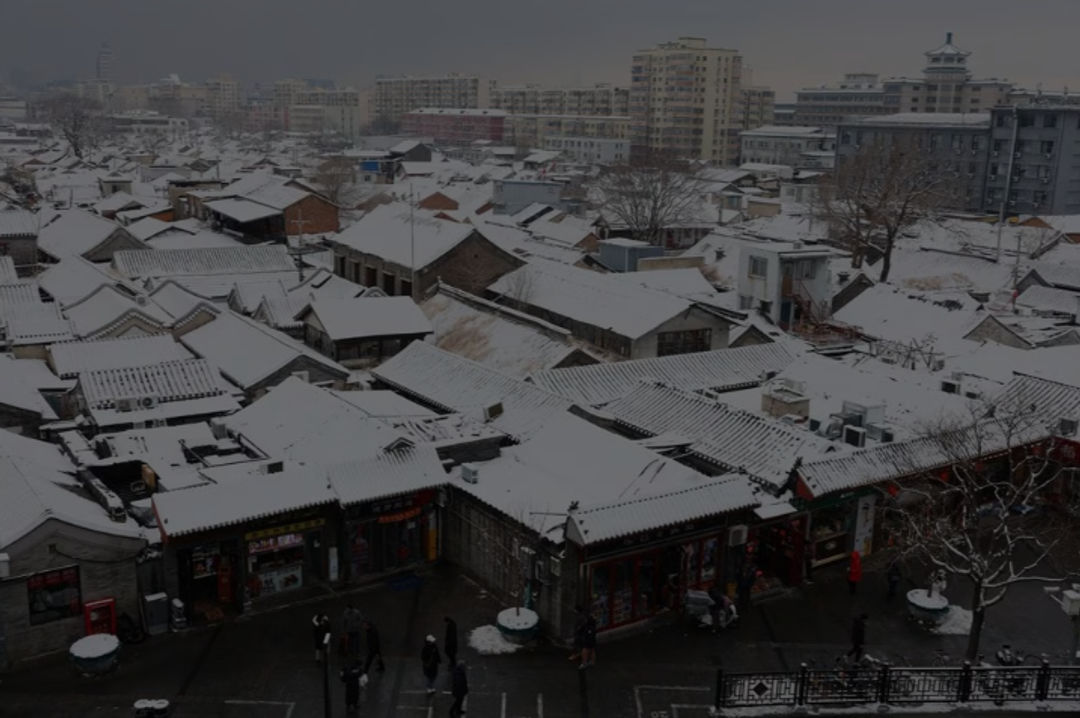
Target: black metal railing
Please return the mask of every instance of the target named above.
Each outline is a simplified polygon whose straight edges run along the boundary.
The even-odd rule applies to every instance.
[[[996,667],[964,665],[960,667],[894,667],[887,665],[817,669],[803,664],[797,672],[729,673],[719,670],[717,674],[716,708],[767,706],[827,706],[869,704],[886,704],[895,705],[937,703],[946,704],[989,702],[999,705],[1022,702],[1080,701],[1080,666],[1052,666],[1045,661],[1039,666]]]

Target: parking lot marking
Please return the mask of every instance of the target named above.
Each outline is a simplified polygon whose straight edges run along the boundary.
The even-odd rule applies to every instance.
[[[706,686],[674,686],[652,685],[634,685],[634,695],[638,718],[646,718],[646,712],[642,692],[647,691],[660,692],[658,691],[710,692],[710,688]],[[668,704],[671,708],[672,712],[665,710],[651,710],[648,714],[648,718],[674,718],[677,713],[676,705]],[[685,708],[700,707],[694,704],[678,704]]]
[[[543,718],[543,694],[539,693],[537,696],[537,718]]]
[[[505,692],[501,693],[501,718],[506,718],[507,704],[507,696]]]
[[[290,718],[295,708],[295,702],[258,700],[230,699],[223,701],[227,704],[244,705],[255,705],[278,706],[285,708],[284,718]]]

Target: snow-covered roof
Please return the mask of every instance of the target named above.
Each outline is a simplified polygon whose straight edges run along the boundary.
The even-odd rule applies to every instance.
[[[335,396],[357,408],[369,416],[378,418],[393,417],[434,417],[439,416],[428,408],[407,399],[394,391],[384,390],[345,391],[341,390],[328,390]]]
[[[212,313],[217,313],[219,309],[210,298],[199,295],[175,281],[167,280],[157,285],[149,295],[150,300],[173,320],[179,320],[189,315],[197,308],[201,307]]]
[[[24,210],[8,208],[0,211],[0,238],[16,238],[37,236],[40,219],[39,214]]]
[[[660,529],[760,505],[760,500],[751,484],[744,476],[735,475],[723,477],[698,486],[628,500],[581,507],[569,514],[568,539],[586,546],[622,537],[631,534]]]
[[[17,283],[19,280],[13,259],[10,255],[2,255],[0,258],[0,284],[8,284]]]
[[[162,331],[171,323],[172,319],[165,311],[147,299],[145,295],[134,298],[120,291],[111,285],[102,285],[87,296],[65,307],[64,314],[70,320],[75,334],[82,338],[89,338],[100,332],[104,331],[126,317],[137,316],[147,323],[155,326]]]
[[[1042,280],[1055,287],[1080,291],[1080,263],[1050,262],[1038,262],[1033,269]]]
[[[1007,411],[1013,411],[1032,408],[1045,417],[1050,426],[1056,426],[1057,419],[1080,419],[1080,389],[1077,385],[1054,381],[1018,372],[1016,376],[993,400],[994,404],[1002,407]]]
[[[330,466],[327,472],[330,483],[340,503],[347,505],[440,486],[448,481],[435,448],[429,445],[417,445],[381,452],[367,459]]]
[[[0,474],[5,478],[0,483],[0,549],[5,549],[48,520],[56,520],[108,535],[140,540],[143,532],[133,520],[112,521],[96,500],[88,496],[75,478],[76,467],[63,455],[57,445],[20,436],[8,431],[0,431]]]
[[[284,246],[280,245],[264,246],[246,246],[160,250],[141,252],[124,250],[116,252],[113,258],[113,269],[123,276],[135,278],[194,275],[203,276],[229,274],[295,271],[295,264]]]
[[[534,373],[529,379],[538,386],[577,402],[592,405],[600,405],[623,396],[634,390],[642,379],[654,379],[670,386],[691,391],[707,390],[721,392],[757,385],[764,379],[765,373],[782,371],[795,360],[796,353],[785,343],[776,342],[735,348],[557,369]]]
[[[631,339],[642,337],[663,323],[688,310],[692,303],[687,300],[625,281],[616,277],[541,259],[534,259],[525,265],[501,277],[488,288],[491,292],[517,299],[537,308],[593,326],[607,329]]]
[[[58,419],[57,415],[41,394],[41,390],[63,391],[70,388],[70,382],[61,381],[49,370],[44,361],[35,359],[16,359],[6,356],[0,359],[0,404],[40,415],[42,420],[48,421]]]
[[[227,198],[208,202],[204,205],[212,212],[217,213],[241,223],[245,223],[280,215],[282,210],[243,198]]]
[[[13,346],[37,345],[70,340],[74,338],[70,322],[62,316],[58,303],[48,303],[44,304],[27,304],[19,306],[17,311],[6,313],[7,333],[8,342]]]
[[[672,388],[656,382],[643,382],[629,394],[604,406],[603,414],[638,432],[653,436],[670,435],[673,442],[686,445],[689,451],[726,471],[741,471],[772,487],[781,487],[787,480],[788,474],[798,457],[807,455],[818,456],[825,452],[828,444],[814,435],[727,405],[695,393]]]
[[[346,299],[326,298],[317,298],[296,314],[295,319],[303,319],[309,312],[314,315],[332,341],[400,335],[426,335],[432,332],[431,323],[410,296],[394,296],[390,297],[369,298],[363,297]]]
[[[180,340],[185,346],[200,356],[209,359],[233,383],[245,390],[253,387],[296,360],[303,358],[321,365],[328,373],[344,378],[349,375],[349,371],[321,354],[273,329],[230,311],[225,311],[215,319],[183,335]]]
[[[516,436],[526,435],[535,430],[554,414],[564,414],[571,402],[550,392],[477,363],[442,350],[428,343],[417,340],[373,370],[372,374],[380,381],[428,404],[449,411],[457,411],[482,420],[485,409],[501,404],[504,412],[489,422],[506,433]]]
[[[114,193],[94,204],[93,209],[100,214],[107,212],[117,212],[121,210],[134,208],[144,206],[144,202],[137,198],[126,192],[121,191]]]
[[[969,298],[951,296],[947,299],[958,304],[961,308],[950,308],[888,285],[880,284],[867,288],[835,313],[833,319],[837,322],[857,328],[866,334],[876,338],[905,343],[914,341],[923,342],[930,338],[936,339],[938,345],[959,340],[976,320],[982,318],[975,311],[977,303]]]
[[[68,257],[86,255],[104,243],[117,232],[130,237],[125,229],[119,224],[82,210],[73,209],[61,212],[59,217],[51,222],[42,226],[38,234],[38,247],[51,256],[62,259]],[[135,253],[142,250],[129,249],[124,251]],[[138,242],[131,237],[132,244]]]
[[[404,267],[423,268],[451,250],[472,234],[475,229],[471,225],[438,219],[415,211],[410,218],[409,207],[395,203],[379,206],[335,237],[333,241],[354,250],[376,256]]]
[[[36,278],[40,287],[62,305],[73,303],[85,297],[103,285],[107,284],[127,287],[134,295],[139,288],[125,280],[108,274],[104,267],[77,256],[65,258],[57,264],[50,265],[40,274]]]
[[[119,399],[149,397],[159,402],[177,401],[222,395],[227,391],[217,371],[205,359],[190,358],[135,366],[87,370],[80,372],[78,382],[86,403],[89,408],[111,408],[116,406]]]
[[[1015,303],[1017,307],[1024,307],[1035,311],[1070,315],[1080,313],[1080,294],[1066,290],[1034,284],[1025,289],[1016,299]]]
[[[230,248],[239,246],[241,243],[230,235],[210,230],[202,230],[190,233],[171,226],[169,231],[156,235],[145,241],[152,249],[163,250],[201,249],[218,248]]]
[[[160,220],[153,217],[145,217],[126,226],[127,231],[138,240],[145,241],[160,234],[172,231],[179,231],[185,234],[192,234],[188,230]]]
[[[325,476],[302,466],[287,465],[282,472],[266,474],[259,473],[233,478],[225,482],[180,490],[155,493],[152,499],[162,536],[176,537],[242,523],[283,513],[327,504],[335,501],[336,497]]]
[[[51,364],[59,377],[66,379],[73,378],[82,372],[134,366],[138,364],[152,365],[175,360],[193,359],[192,354],[169,334],[145,337],[63,342],[54,343],[48,349]]]
[[[421,308],[433,325],[435,346],[478,362],[512,376],[523,378],[531,373],[555,367],[579,348],[569,331],[501,305],[441,284],[438,292],[424,301]]]
[[[953,127],[964,126],[980,129],[990,128],[990,113],[979,112],[965,113],[925,112],[911,112],[885,115],[872,115],[846,119],[843,124],[849,124],[883,126],[920,126],[924,127],[943,126]]]

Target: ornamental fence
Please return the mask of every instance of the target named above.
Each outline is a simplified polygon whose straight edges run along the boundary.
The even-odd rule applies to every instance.
[[[717,670],[716,709],[777,706],[833,706],[867,704],[907,705],[933,703],[951,704],[992,703],[999,706],[1021,702],[1080,701],[1080,666],[1051,666],[1047,661],[1038,666],[994,667],[965,665],[958,667],[895,667],[887,665],[817,669],[804,664],[795,672],[730,673]]]

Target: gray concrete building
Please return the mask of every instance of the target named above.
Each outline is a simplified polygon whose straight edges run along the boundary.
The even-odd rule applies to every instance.
[[[805,166],[804,153],[812,152],[831,151],[835,149],[835,133],[818,127],[765,125],[756,129],[740,132],[740,162],[788,165],[794,167]]]
[[[987,178],[987,149],[989,145],[991,116],[986,113],[899,113],[891,115],[851,118],[837,126],[836,161],[837,166],[863,148],[880,141],[903,141],[913,143],[930,153],[941,171],[955,173],[962,186],[957,188],[953,209],[969,211],[981,211]]]
[[[995,107],[991,113],[990,142],[984,208],[991,212],[999,212],[1004,201],[1006,214],[1080,214],[1080,106],[1070,105],[1039,104],[1014,107],[1005,106]]]

